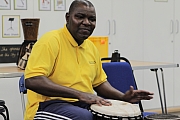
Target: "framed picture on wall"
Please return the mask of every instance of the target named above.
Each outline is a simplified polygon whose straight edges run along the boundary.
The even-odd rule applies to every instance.
[[[5,38],[19,38],[20,36],[20,16],[18,15],[2,15],[2,37]]]
[[[39,10],[42,11],[50,11],[51,9],[51,0],[39,0]]]
[[[14,0],[14,9],[17,10],[27,10],[27,0]]]
[[[64,0],[54,0],[54,10],[57,11],[65,11],[66,9],[66,1]]]
[[[11,8],[11,0],[0,0],[0,10],[10,10]]]

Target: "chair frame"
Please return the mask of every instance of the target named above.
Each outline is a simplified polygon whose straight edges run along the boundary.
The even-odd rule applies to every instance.
[[[20,92],[22,105],[23,115],[24,117],[25,107],[25,101],[24,94],[28,93],[27,92],[27,90],[25,86],[24,75],[22,75],[19,80],[19,90]]]
[[[0,107],[0,114],[3,116],[4,120],[6,120],[6,115],[4,114],[5,110],[3,107]]]
[[[5,114],[6,112],[6,116],[3,112],[0,113],[4,118],[5,120],[9,120],[9,111],[6,105],[5,106],[5,101],[4,100],[0,100],[1,104],[0,103],[1,110],[3,107]]]

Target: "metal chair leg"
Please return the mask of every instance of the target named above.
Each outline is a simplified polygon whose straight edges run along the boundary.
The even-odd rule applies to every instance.
[[[5,120],[9,120],[9,113],[8,109],[5,105],[1,105],[5,108],[6,116],[7,119]]]
[[[5,114],[4,115],[5,109],[4,107],[0,107],[0,115],[2,115],[4,119],[5,120],[7,120]]]

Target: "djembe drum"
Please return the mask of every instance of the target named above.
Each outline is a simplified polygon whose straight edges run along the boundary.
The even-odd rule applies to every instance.
[[[94,117],[94,120],[141,120],[143,119],[141,113],[141,112],[138,105],[136,104],[132,104],[127,102],[114,100],[108,100],[113,104],[110,106],[100,106],[96,104],[92,104],[90,107],[90,111],[91,111]]]
[[[22,26],[24,35],[24,39],[27,40],[37,40],[38,33],[39,23],[40,19],[38,18],[28,18],[26,19],[21,19]]]
[[[24,41],[21,46],[19,53],[18,59],[17,62],[17,66],[22,69],[25,69],[28,59],[29,56],[33,45],[34,45],[37,40],[39,25],[40,19],[38,18],[29,18],[25,19],[21,19],[22,26],[24,35]]]

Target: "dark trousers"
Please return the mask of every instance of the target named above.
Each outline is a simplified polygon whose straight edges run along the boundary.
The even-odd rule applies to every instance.
[[[52,101],[47,101],[39,103],[39,107],[37,112],[34,118],[34,120],[93,120],[93,116],[91,112],[88,109],[90,105],[83,102],[68,102],[60,100],[50,100]]]

